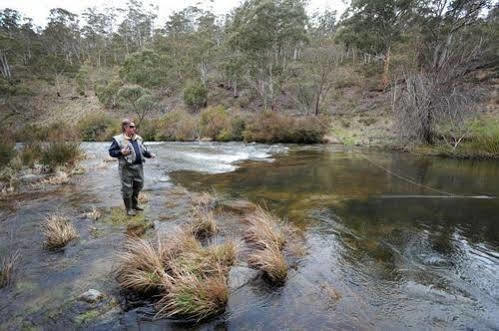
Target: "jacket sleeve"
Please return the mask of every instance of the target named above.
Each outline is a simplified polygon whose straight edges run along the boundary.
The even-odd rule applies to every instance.
[[[142,148],[143,152],[144,153],[142,153],[145,158],[151,158],[152,155],[151,154],[148,150],[146,146],[143,144],[142,143],[143,150]]]
[[[118,157],[122,156],[121,150],[119,145],[115,139],[113,139],[113,141],[109,149],[109,155],[112,157]]]

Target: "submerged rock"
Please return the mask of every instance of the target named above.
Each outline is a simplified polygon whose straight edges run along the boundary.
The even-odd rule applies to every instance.
[[[94,303],[99,301],[103,299],[105,297],[104,296],[100,291],[93,289],[89,289],[88,291],[80,295],[79,298],[80,300],[85,301],[89,303]]]
[[[230,290],[235,290],[244,286],[253,280],[258,277],[259,271],[257,270],[246,267],[236,266],[231,268],[228,279],[228,285]]]
[[[244,214],[254,212],[256,209],[256,205],[248,201],[244,200],[234,200],[232,201],[224,201],[220,203],[221,208],[227,211],[233,212],[239,214]]]

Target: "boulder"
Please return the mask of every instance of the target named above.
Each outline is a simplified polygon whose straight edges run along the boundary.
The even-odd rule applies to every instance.
[[[99,301],[103,299],[105,297],[104,296],[100,291],[93,289],[89,289],[89,290],[79,296],[79,299],[86,302],[90,303],[94,303]]]

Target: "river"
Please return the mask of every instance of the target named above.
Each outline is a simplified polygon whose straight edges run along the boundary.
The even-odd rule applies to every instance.
[[[167,192],[179,184],[191,191],[213,191],[225,199],[246,199],[265,206],[286,221],[295,225],[304,233],[306,253],[293,267],[284,286],[272,287],[262,281],[252,282],[231,293],[227,310],[222,316],[196,327],[202,329],[394,329],[408,328],[497,329],[499,325],[499,164],[495,161],[467,161],[430,157],[418,157],[410,154],[346,148],[332,145],[301,146],[203,142],[199,143],[150,143],[149,148],[159,156],[145,165],[146,191],[150,197],[146,216],[156,223],[156,231],[166,231],[182,222],[182,216],[186,211],[181,199]],[[124,312],[119,308],[120,292],[112,276],[113,260],[124,239],[123,229],[113,225],[90,221],[84,214],[93,208],[121,207],[117,166],[115,162],[105,162],[108,143],[83,143],[88,158],[83,163],[86,173],[74,177],[69,185],[24,194],[1,202],[0,223],[0,252],[10,248],[20,249],[23,255],[15,286],[0,290],[0,328],[13,329],[24,327],[65,328],[74,326],[85,307],[74,302],[74,298],[89,288],[97,288],[115,299],[106,314],[84,325],[96,329],[123,328],[161,329],[193,327],[165,320],[152,321],[145,307],[135,307]],[[80,233],[80,239],[60,253],[44,251],[39,225],[45,215],[58,211],[71,216]]]

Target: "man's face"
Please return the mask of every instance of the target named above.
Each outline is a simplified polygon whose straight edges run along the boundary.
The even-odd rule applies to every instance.
[[[131,123],[127,126],[125,128],[125,132],[127,136],[132,137],[134,136],[136,128],[134,123],[133,122]]]

